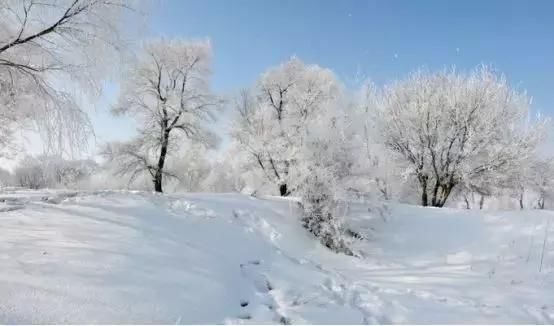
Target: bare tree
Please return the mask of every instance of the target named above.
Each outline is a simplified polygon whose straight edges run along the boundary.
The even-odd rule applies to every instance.
[[[116,114],[123,114],[131,116],[136,119],[139,125],[138,136],[128,143],[111,144],[104,152],[109,159],[119,164],[119,173],[131,175],[131,179],[146,171],[152,178],[155,191],[162,192],[163,176],[176,176],[165,170],[166,163],[169,153],[179,146],[181,137],[186,137],[191,141],[209,147],[215,146],[218,138],[207,127],[206,123],[215,120],[216,113],[223,102],[211,93],[210,82],[211,44],[206,41],[193,42],[180,40],[158,40],[146,43],[143,52],[131,67],[128,77],[124,82],[117,105],[112,111]]]

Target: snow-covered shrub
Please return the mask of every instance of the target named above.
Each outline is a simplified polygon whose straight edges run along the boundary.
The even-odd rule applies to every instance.
[[[330,172],[315,166],[304,178],[299,189],[303,212],[301,218],[303,226],[320,240],[323,245],[335,251],[352,255],[352,251],[349,247],[346,239],[345,232],[341,218],[337,216],[340,206],[333,189],[336,181]]]
[[[23,159],[15,169],[15,178],[18,185],[24,187],[34,189],[38,189],[47,187],[54,188],[60,187],[65,188],[74,188],[87,181],[96,171],[98,167],[97,163],[92,160],[66,160],[57,156],[49,156],[44,155],[36,157],[28,156]]]
[[[19,165],[15,170],[15,176],[17,184],[22,187],[33,189],[37,189],[44,188],[48,186],[48,178],[45,170],[43,165],[36,159],[32,157],[26,157]]]
[[[293,184],[300,198],[303,211],[302,218],[302,223],[304,227],[318,238],[327,247],[335,251],[352,255],[342,218],[348,205],[346,191],[353,161],[350,139],[345,125],[347,120],[340,111],[331,106],[318,114],[316,118],[310,122],[306,131],[302,136],[302,145],[298,153],[298,166],[295,172]]]

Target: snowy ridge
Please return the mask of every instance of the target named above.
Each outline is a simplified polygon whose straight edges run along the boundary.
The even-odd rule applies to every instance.
[[[544,239],[545,230],[554,213],[547,211],[482,212],[394,205],[386,219],[370,216],[366,206],[354,203],[349,214],[351,225],[362,230],[377,230],[369,238],[354,243],[364,258],[355,258],[335,254],[324,248],[303,229],[297,219],[298,208],[295,202],[230,194],[157,195],[139,192],[30,192],[14,190],[0,195],[1,206],[0,279],[0,322],[5,323],[400,323],[554,323],[553,264],[552,237]]]

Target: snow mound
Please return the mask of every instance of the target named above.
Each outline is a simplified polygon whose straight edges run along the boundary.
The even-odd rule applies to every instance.
[[[488,213],[441,209],[428,209],[400,205],[391,207],[386,218],[371,216],[364,204],[354,204],[349,214],[349,224],[369,237],[354,244],[362,257],[337,255],[324,248],[299,225],[297,202],[272,198],[255,198],[238,194],[207,194],[161,195],[138,192],[38,192],[17,190],[0,194],[0,265],[0,323],[269,323],[348,323],[554,323],[553,265],[552,237],[544,239],[547,223],[554,215],[546,211]]]

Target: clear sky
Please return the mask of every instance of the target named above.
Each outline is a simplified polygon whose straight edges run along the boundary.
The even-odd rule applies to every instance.
[[[388,1],[338,0],[178,0],[172,1],[160,0],[155,4],[148,37],[210,38],[214,48],[214,90],[227,95],[252,84],[260,73],[294,55],[309,63],[315,63],[331,69],[347,84],[353,83],[360,77],[368,78],[380,84],[399,78],[420,67],[436,69],[454,65],[461,69],[470,69],[481,63],[491,65],[505,74],[513,85],[526,90],[534,98],[533,108],[554,116],[554,1],[462,0],[455,1],[423,0]],[[112,121],[105,113],[97,112],[94,120],[99,140],[124,139],[134,127],[121,120]],[[114,97],[112,89],[106,98]]]

